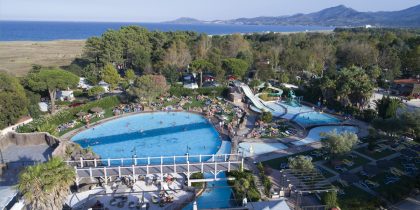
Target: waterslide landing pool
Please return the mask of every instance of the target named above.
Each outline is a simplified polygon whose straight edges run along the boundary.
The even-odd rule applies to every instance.
[[[330,115],[325,113],[315,112],[317,111],[310,111],[312,112],[301,113],[297,115],[296,116],[293,120],[294,121],[299,124],[303,126],[317,125],[322,124],[326,124],[339,123],[342,121],[341,120]]]
[[[298,141],[292,142],[293,144],[298,146],[307,144],[315,142],[320,141],[322,138],[321,134],[324,133],[330,132],[336,129],[337,133],[349,132],[356,133],[358,132],[358,128],[354,126],[319,126],[321,127],[316,127],[310,130],[307,136],[303,139]]]
[[[258,155],[284,149],[288,148],[287,146],[281,143],[276,143],[252,142],[243,142],[239,144],[239,151],[243,152],[244,156],[247,157]]]

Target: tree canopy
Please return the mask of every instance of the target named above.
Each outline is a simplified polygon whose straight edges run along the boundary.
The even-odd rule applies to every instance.
[[[11,124],[14,124],[23,115],[28,113],[27,107],[29,102],[25,93],[24,89],[17,79],[14,77],[0,71],[0,129],[4,128]]]
[[[138,77],[130,88],[128,92],[139,100],[145,100],[149,102],[149,103],[154,99],[159,96],[165,93],[168,89],[169,88],[166,82],[166,78],[161,75],[143,75],[145,76]]]
[[[93,96],[97,98],[98,99],[100,99],[101,95],[105,93],[105,89],[101,86],[95,86],[91,88],[88,91],[88,96]]]
[[[62,209],[64,202],[70,191],[70,185],[74,182],[75,176],[74,169],[71,168],[59,158],[55,157],[47,162],[25,168],[19,175],[19,182],[17,187],[19,191],[23,196],[25,203],[29,209],[49,210],[52,209]]]
[[[330,154],[337,155],[343,154],[348,152],[351,151],[358,141],[358,138],[356,134],[351,132],[346,131],[342,133],[337,133],[337,130],[333,130],[333,131],[326,133],[323,134],[323,137],[321,141],[323,145],[323,147],[327,149],[328,150]]]
[[[121,79],[120,74],[119,76],[118,72],[114,66],[110,63],[109,63],[105,65],[102,72],[102,77],[103,81],[104,81],[109,84],[111,89],[114,89],[118,83]]]
[[[238,78],[243,78],[245,75],[248,69],[248,65],[244,60],[233,58],[227,58],[229,59],[225,59],[221,62],[223,62],[223,67],[228,74],[233,75]]]
[[[314,168],[314,166],[312,162],[312,158],[310,156],[298,155],[298,156],[289,158],[288,161],[289,168],[297,170],[313,170]]]
[[[50,97],[51,103],[51,113],[53,113],[55,109],[56,92],[58,89],[65,90],[69,88],[75,87],[79,81],[79,77],[67,71],[59,69],[41,69],[40,71],[29,73],[26,79],[28,86],[34,91],[48,91]]]

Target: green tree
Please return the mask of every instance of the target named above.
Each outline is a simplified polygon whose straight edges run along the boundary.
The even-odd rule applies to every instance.
[[[261,84],[261,81],[257,79],[253,79],[249,84],[249,85],[255,92],[255,88]]]
[[[248,64],[244,61],[240,59],[232,58],[227,58],[229,59],[225,59],[222,61],[223,65],[222,65],[225,70],[225,71],[234,76],[241,79],[242,78],[244,77],[248,69]]]
[[[324,148],[328,150],[330,154],[334,155],[338,155],[346,153],[352,150],[352,148],[356,145],[358,141],[358,136],[354,133],[345,131],[345,132],[338,134],[336,129],[332,131],[323,134],[323,137],[321,141]]]
[[[322,198],[323,202],[326,206],[326,209],[329,209],[338,207],[338,204],[337,195],[336,191],[325,192]]]
[[[25,168],[19,175],[19,181],[17,188],[25,200],[25,203],[29,209],[49,210],[52,209],[62,209],[65,201],[70,192],[70,185],[74,182],[75,176],[75,171],[59,158],[55,157],[47,162]]]
[[[26,78],[28,86],[35,91],[48,91],[51,102],[51,113],[54,113],[55,109],[55,105],[56,93],[57,89],[62,89],[62,90],[74,87],[79,83],[79,77],[67,71],[59,69],[43,69],[36,73],[30,73]]]
[[[335,87],[335,91],[337,95],[338,100],[345,106],[350,105],[356,105],[363,106],[367,103],[373,92],[374,86],[372,81],[362,68],[354,67],[349,68],[345,68],[340,71],[337,76]]]
[[[399,99],[393,98],[388,97],[390,96],[383,96],[382,99],[377,100],[375,101],[376,107],[379,117],[381,117],[383,119],[391,118],[396,117],[397,112],[398,108],[402,107],[402,103]]]
[[[133,69],[130,69],[126,70],[125,74],[125,78],[130,82],[134,81],[134,80],[136,76],[136,75]]]
[[[110,63],[109,63],[105,65],[102,72],[102,80],[109,84],[111,89],[114,89],[120,80],[121,79],[120,76],[114,66]]]
[[[271,122],[273,117],[271,112],[263,112],[261,116],[261,120],[266,123],[267,123]]]
[[[290,157],[288,160],[288,164],[291,169],[300,170],[314,170],[314,166],[312,162],[312,158],[309,156],[299,155],[295,157]]]
[[[203,59],[198,59],[200,60],[195,60],[191,62],[190,67],[193,72],[198,72],[200,75],[200,84],[199,82],[200,88],[202,85],[202,75],[204,71],[209,71],[213,69],[214,68],[213,64],[208,61]]]
[[[143,76],[136,78],[136,79],[133,84],[128,91],[130,95],[136,97],[140,100],[147,100],[149,104],[149,106],[152,101],[152,100],[161,95],[165,93],[166,93],[169,88],[166,82],[166,80],[164,76],[160,75],[143,75]]]
[[[24,89],[16,78],[0,71],[0,129],[4,128],[11,124],[14,124],[22,115],[27,114],[28,100],[26,95]]]
[[[91,88],[88,91],[88,96],[95,97],[97,100],[101,98],[101,96],[105,93],[105,89],[101,86],[95,86]]]

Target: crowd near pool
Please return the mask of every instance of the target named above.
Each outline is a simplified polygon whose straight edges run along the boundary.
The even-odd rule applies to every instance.
[[[79,133],[72,138],[73,141],[79,144],[84,148],[90,148],[103,159],[114,158],[150,157],[171,156],[183,156],[187,154],[192,155],[209,155],[217,153],[222,144],[222,140],[218,133],[211,123],[201,115],[184,112],[157,112],[153,113],[144,113],[125,117],[113,120],[88,129]]]

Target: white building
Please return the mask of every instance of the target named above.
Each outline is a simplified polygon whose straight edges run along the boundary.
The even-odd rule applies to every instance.
[[[107,83],[103,81],[101,81],[97,84],[100,86],[104,88],[105,92],[109,92],[110,90],[110,85]]]
[[[184,86],[184,88],[193,89],[197,89],[198,87],[197,83],[187,83],[189,84],[184,84],[183,88]]]
[[[48,110],[48,104],[45,102],[39,102],[38,105],[41,111],[43,112],[47,112]]]
[[[81,77],[80,76],[79,82],[77,87],[83,89],[87,89],[87,90],[93,87],[91,85],[90,86],[87,80],[85,79],[87,78]]]
[[[56,99],[62,101],[73,101],[75,99],[73,94],[73,90],[59,90],[56,95]]]

